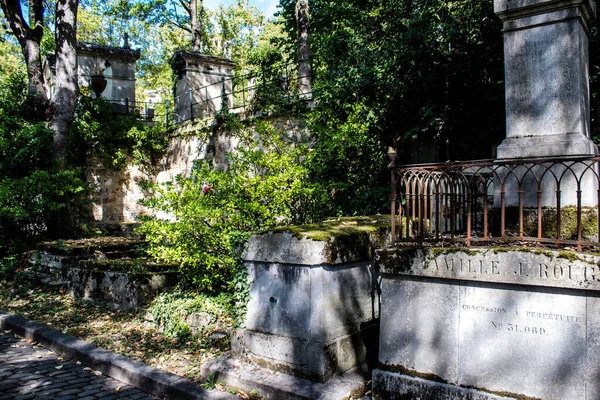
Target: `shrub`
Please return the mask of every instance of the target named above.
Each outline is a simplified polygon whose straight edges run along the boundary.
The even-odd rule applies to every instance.
[[[258,122],[253,133],[244,129],[237,133],[242,143],[236,155],[231,153],[228,171],[217,170],[208,162],[199,162],[189,178],[180,176],[173,182],[147,187],[154,195],[143,203],[163,216],[145,217],[139,231],[149,243],[149,254],[161,260],[180,263],[182,275],[187,282],[206,291],[217,291],[226,290],[236,270],[236,249],[252,232],[269,229],[279,225],[303,223],[322,218],[328,194],[320,185],[312,182],[305,161],[309,152],[308,145],[293,142],[266,122]]]
[[[48,235],[55,224],[57,218],[65,211],[75,219],[73,211],[82,200],[86,185],[83,179],[83,170],[78,168],[59,169],[54,165],[51,150],[52,133],[42,122],[38,123],[30,122],[24,118],[23,105],[27,95],[27,85],[23,75],[17,74],[0,79],[0,257],[9,257],[24,250],[34,242]]]
[[[159,327],[169,336],[181,339],[188,339],[191,334],[190,327],[186,321],[188,316],[201,312],[209,315],[211,319],[204,333],[207,335],[219,330],[225,330],[233,324],[234,310],[231,296],[225,293],[213,297],[198,293],[181,291],[169,293],[164,293],[154,299],[149,310],[153,318],[155,324]]]

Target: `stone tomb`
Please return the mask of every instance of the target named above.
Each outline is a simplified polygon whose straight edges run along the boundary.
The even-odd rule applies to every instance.
[[[213,115],[221,110],[222,105],[227,104],[229,108],[232,104],[232,94],[233,84],[232,80],[234,63],[230,59],[210,56],[190,51],[177,50],[171,60],[171,65],[177,77],[175,86],[174,119],[175,123],[180,123],[192,119],[199,119]],[[220,98],[225,94],[226,98]]]
[[[389,234],[389,219],[377,222],[365,217],[356,221],[336,221],[322,224],[325,231],[316,233],[324,236],[316,238],[311,230],[294,233],[286,231],[266,233],[252,236],[242,257],[248,270],[250,285],[250,299],[244,324],[232,339],[232,350],[236,358],[250,361],[273,370],[324,383],[336,376],[369,360],[376,353],[379,309],[378,276],[373,264],[374,249],[386,245]]]
[[[378,251],[377,259],[382,272],[382,292],[379,367],[374,373],[374,398],[378,399],[433,398],[490,399],[498,397],[556,399],[600,399],[600,278],[599,257],[551,252],[472,250],[459,251],[445,250],[394,249]]]

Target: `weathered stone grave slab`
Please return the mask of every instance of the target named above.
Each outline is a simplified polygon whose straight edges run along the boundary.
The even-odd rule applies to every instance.
[[[518,398],[565,399],[600,399],[600,376],[598,331],[600,327],[600,257],[564,252],[496,249],[477,250],[396,249],[379,251],[377,257],[382,276],[382,294],[379,360],[381,369],[374,371],[374,398],[409,398],[417,393],[430,393],[447,398],[496,398],[502,396]]]

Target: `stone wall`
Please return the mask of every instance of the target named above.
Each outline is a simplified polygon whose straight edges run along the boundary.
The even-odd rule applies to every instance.
[[[140,217],[150,212],[138,203],[147,195],[139,184],[141,180],[161,183],[171,181],[178,175],[189,176],[195,161],[212,159],[216,168],[226,169],[228,165],[228,154],[234,151],[240,144],[235,132],[229,129],[219,128],[214,119],[206,119],[180,125],[173,131],[168,133],[171,137],[167,149],[157,164],[146,170],[134,165],[130,165],[120,171],[93,159],[88,160],[88,180],[94,187],[92,198],[92,215],[95,222],[101,224],[134,222]],[[273,124],[295,140],[299,140],[306,135],[307,129],[304,121],[288,118],[273,120]]]

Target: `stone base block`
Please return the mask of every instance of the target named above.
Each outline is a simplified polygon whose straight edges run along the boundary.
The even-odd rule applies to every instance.
[[[590,138],[578,133],[571,134],[563,134],[539,136],[529,136],[511,137],[507,138],[498,146],[497,153],[497,159],[508,159],[534,157],[569,156],[570,155],[593,155],[598,154],[598,147],[594,144]]]
[[[514,397],[504,397],[480,391],[473,389],[469,389],[453,385],[412,377],[398,373],[379,370],[373,370],[373,400],[401,400],[434,399],[488,400],[510,399]]]
[[[201,368],[201,378],[205,379],[212,376],[214,380],[224,382],[229,386],[241,389],[247,392],[257,391],[264,400],[339,400],[347,397],[349,393],[364,393],[371,378],[371,371],[363,364],[325,383],[319,383],[282,373],[275,373],[271,370],[258,367],[254,364],[248,363],[232,357],[226,353],[223,357],[211,360],[203,364]]]
[[[321,382],[325,382],[366,361],[368,365],[373,365],[377,358],[379,323],[376,321],[362,327],[353,333],[324,342],[319,342],[290,337],[259,332],[246,329],[238,329],[232,338],[232,350],[233,356],[250,361],[262,367],[292,375]]]

